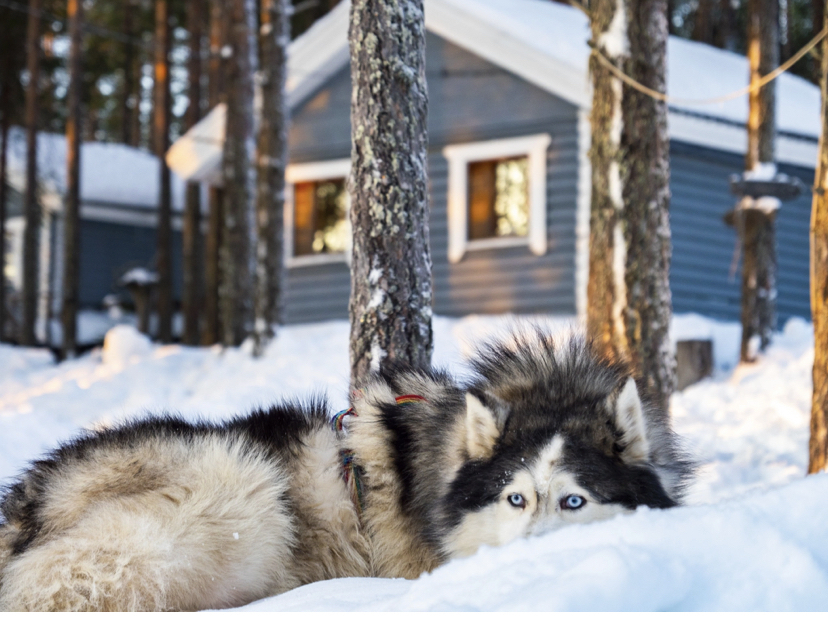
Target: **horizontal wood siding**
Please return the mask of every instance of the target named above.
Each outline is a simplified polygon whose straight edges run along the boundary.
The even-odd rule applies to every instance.
[[[429,32],[427,39],[427,76],[429,91],[429,147],[430,233],[434,270],[435,313],[446,315],[461,315],[471,313],[575,313],[574,273],[575,255],[575,213],[577,194],[577,108]],[[448,263],[447,189],[448,165],[441,151],[447,145],[536,134],[549,133],[553,139],[547,154],[547,217],[548,253],[538,258],[527,247],[469,251],[457,265]],[[346,67],[314,93],[294,114],[290,136],[291,162],[298,163],[348,157],[350,153],[350,81]],[[286,314],[289,324],[347,317],[349,274],[344,263],[289,268]]]
[[[100,308],[104,295],[118,292],[125,299],[129,298],[128,292],[117,284],[117,280],[130,268],[141,267],[153,270],[155,264],[156,242],[156,228],[109,223],[91,220],[82,220],[80,228],[81,248],[79,293],[81,307]],[[174,230],[172,234],[172,261],[173,287],[175,298],[179,300],[182,284],[181,270],[182,254],[181,232]]]
[[[742,157],[673,141],[671,145],[671,222],[673,245],[671,283],[674,312],[695,312],[719,319],[738,320],[740,312],[741,260],[737,265],[735,273],[731,274],[736,249],[736,235],[734,230],[723,222],[722,216],[735,205],[735,198],[729,192],[729,175],[742,171],[745,162]],[[811,197],[809,193],[793,201],[784,203],[777,216],[778,288],[777,306],[780,328],[792,315],[810,319],[809,288],[809,225]],[[813,181],[813,170],[780,165],[780,171],[800,178],[809,186]]]

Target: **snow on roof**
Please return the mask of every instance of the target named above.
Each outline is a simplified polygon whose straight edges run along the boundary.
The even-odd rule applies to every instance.
[[[590,30],[587,18],[579,9],[546,0],[425,0],[426,29],[587,111],[591,105],[591,89],[588,72]],[[749,74],[747,59],[743,56],[704,44],[670,36],[668,44],[667,93],[676,99],[712,99],[748,86]],[[290,106],[297,106],[348,62],[348,22],[350,2],[344,0],[289,46],[287,91]],[[672,137],[717,149],[744,152],[746,148],[745,131],[739,126],[735,132],[728,124],[744,125],[747,121],[748,97],[744,96],[716,104],[682,103],[671,104],[670,131]],[[777,81],[777,127],[779,131],[811,140],[820,136],[820,93],[816,86],[797,76],[784,73]],[[778,158],[794,163],[813,165],[816,150],[809,144],[782,144],[780,139]],[[216,144],[198,144],[191,150],[194,156],[214,157],[220,149],[219,130],[213,126],[208,133]],[[187,167],[195,167],[205,174],[203,165],[171,160],[168,154],[168,163],[187,178]],[[178,140],[185,142],[200,131],[198,139],[204,143],[204,128],[197,126]],[[693,118],[683,112],[702,117]]]
[[[159,194],[159,165],[157,156],[140,149],[121,144],[86,142],[81,145],[81,173],[80,186],[82,202],[153,209],[157,207]],[[65,135],[41,132],[38,136],[37,159],[42,201],[46,207],[57,210],[61,207],[66,189],[66,142]],[[21,193],[25,188],[25,167],[27,147],[25,129],[18,127],[12,127],[9,134],[8,163],[8,183]],[[184,198],[184,181],[173,173],[172,180],[173,209],[182,210]]]

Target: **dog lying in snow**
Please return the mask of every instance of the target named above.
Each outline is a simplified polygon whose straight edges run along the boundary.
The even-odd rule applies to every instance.
[[[352,399],[353,408],[333,418],[324,402],[283,404],[220,424],[190,423],[174,417],[148,418],[80,437],[34,463],[7,492],[1,503],[5,523],[0,526],[0,610],[191,610],[237,606],[314,581],[347,576],[416,577],[454,557],[472,555],[482,544],[497,545],[571,524],[604,519],[643,505],[659,508],[677,505],[692,468],[677,448],[666,414],[647,406],[624,367],[602,359],[577,338],[560,343],[533,332],[483,349],[472,362],[478,376],[463,389],[444,373],[404,368],[371,379]]]

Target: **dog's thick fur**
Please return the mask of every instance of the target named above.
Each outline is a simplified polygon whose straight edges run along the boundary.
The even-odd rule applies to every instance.
[[[664,508],[678,504],[691,467],[679,453],[665,414],[641,403],[635,383],[622,366],[603,360],[578,339],[558,345],[542,334],[531,333],[485,349],[474,361],[478,377],[464,389],[442,372],[401,368],[370,380],[353,398],[354,413],[346,433],[336,432],[329,423],[330,412],[322,400],[305,405],[286,404],[220,424],[193,424],[171,417],[145,419],[76,439],[33,464],[8,491],[0,506],[6,523],[0,525],[0,610],[189,610],[236,606],[321,579],[350,576],[415,577],[455,556],[471,555],[482,544],[496,545],[575,522],[597,520],[644,505]],[[361,485],[360,500],[354,500],[343,476],[343,453],[352,453],[353,470]],[[425,399],[398,405],[397,396],[418,395]]]

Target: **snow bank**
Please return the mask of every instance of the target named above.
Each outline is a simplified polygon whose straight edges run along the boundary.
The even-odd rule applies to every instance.
[[[540,537],[520,540],[500,548],[482,548],[475,556],[451,562],[416,580],[348,579],[316,583],[243,607],[252,611],[389,611],[706,611],[828,610],[828,531],[821,516],[828,507],[828,474],[799,481],[784,488],[713,506],[687,507],[661,511],[642,508],[634,514],[599,523],[572,526]]]
[[[130,362],[137,362],[152,351],[153,345],[149,338],[130,325],[119,325],[109,330],[105,337],[102,352],[102,360],[105,365],[124,366]]]
[[[823,514],[828,512],[828,475],[805,478],[813,354],[811,325],[799,319],[790,320],[759,363],[733,368],[738,357],[738,325],[712,321],[696,315],[676,315],[670,332],[684,338],[713,338],[717,373],[672,398],[673,425],[702,465],[685,507],[666,511],[644,510],[606,522],[574,527],[495,549],[487,548],[468,559],[455,561],[415,581],[352,579],[316,583],[252,605],[247,610],[726,610],[824,610],[828,608],[828,535]],[[348,375],[348,323],[333,322],[284,328],[260,360],[239,349],[201,349],[151,344],[130,326],[110,330],[104,349],[57,366],[46,352],[0,345],[0,484],[7,483],[29,461],[85,428],[101,427],[148,412],[175,411],[189,418],[221,419],[282,398],[327,392],[334,409],[346,407]],[[504,334],[526,320],[512,317],[472,316],[461,319],[434,318],[434,363],[462,376],[468,370],[463,360],[481,341]],[[575,320],[540,316],[529,321],[557,332],[574,328]]]

